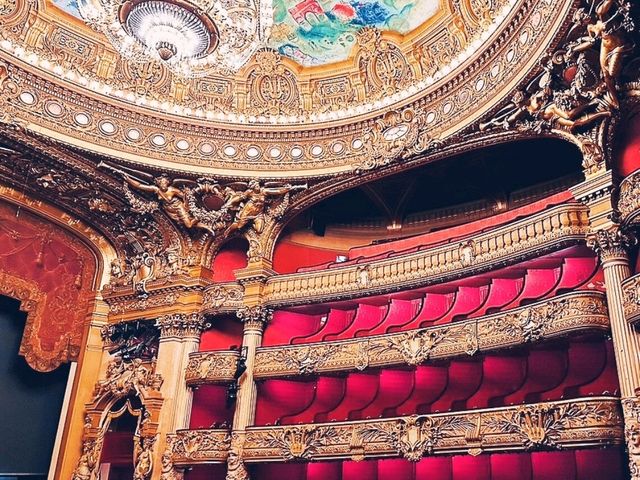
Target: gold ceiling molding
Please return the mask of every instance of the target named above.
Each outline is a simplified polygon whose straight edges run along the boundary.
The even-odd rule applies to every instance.
[[[609,323],[604,295],[599,292],[575,292],[524,307],[466,321],[391,334],[340,341],[258,348],[253,375],[257,378],[285,377],[323,373],[340,372],[401,365],[415,366],[431,360],[446,359],[515,347],[529,343],[566,336],[575,332],[608,331]],[[196,362],[208,356],[205,352],[191,353],[190,362]]]
[[[591,398],[449,413],[420,415],[387,419],[284,426],[249,427],[240,449],[242,462],[353,460],[387,457],[402,457],[414,462],[425,456],[443,454],[477,454],[500,451],[528,451],[532,449],[547,450],[621,444],[624,437],[619,400],[612,397],[591,397]],[[177,432],[172,457],[174,465],[182,467],[204,463],[225,461],[231,442],[228,432],[217,430],[182,430]]]
[[[273,276],[267,280],[265,290],[266,303],[271,306],[287,306],[358,297],[423,286],[445,281],[497,268],[568,245],[584,241],[589,229],[588,207],[577,204],[565,204],[532,216],[475,236],[464,242],[447,244],[408,254],[359,265],[332,268],[309,272]]]
[[[225,92],[240,109],[252,108],[264,112],[287,111],[269,118],[266,124],[243,124],[252,115],[243,110],[228,126],[216,117],[208,118],[198,106],[184,107],[182,113],[155,111],[150,106],[132,103],[123,98],[89,92],[93,80],[85,76],[86,86],[70,80],[61,81],[36,58],[49,40],[50,23],[42,19],[29,27],[42,30],[25,36],[11,33],[13,28],[2,28],[1,33],[12,38],[0,45],[13,45],[23,36],[27,45],[11,52],[0,51],[0,84],[3,89],[3,117],[5,122],[18,122],[28,129],[71,145],[131,162],[198,173],[241,176],[305,176],[334,174],[356,170],[367,163],[371,148],[362,130],[372,127],[379,112],[356,108],[341,120],[335,111],[316,115],[318,108],[305,94],[323,99],[331,98],[313,76],[312,84],[305,85],[295,76],[300,73],[284,59],[269,51],[262,51],[257,62],[247,66],[245,86],[239,90],[229,87],[212,90]],[[455,59],[455,52],[443,52],[444,45],[460,44],[473,47],[474,55],[456,68],[442,67],[432,85],[405,86],[405,78],[425,79],[425,60],[419,61],[418,50],[403,51],[396,36],[369,29],[361,31],[359,53],[354,55],[365,73],[356,76],[362,84],[360,99],[379,98],[379,109],[395,111],[401,116],[412,110],[427,138],[444,140],[470,125],[496,105],[525,76],[567,23],[574,2],[567,0],[520,0],[493,36],[467,45],[460,31],[438,36],[441,46],[427,49],[431,54]],[[378,136],[377,151],[394,150],[400,131],[409,134],[417,125],[410,121]],[[254,88],[264,76],[287,89],[277,96],[285,102],[277,105]],[[166,98],[179,98],[188,90],[185,85],[173,83],[159,72],[143,82],[153,84],[156,77],[163,86]],[[376,66],[388,61],[398,67],[393,77],[385,76]],[[311,125],[290,121],[290,112],[307,112]],[[392,102],[399,93],[389,94],[393,89],[412,92],[406,101]],[[105,67],[93,66],[105,77],[117,76]],[[344,100],[334,100],[335,105],[348,105]],[[123,66],[115,69],[118,73],[127,69]],[[250,107],[242,107],[243,98]],[[190,108],[193,117],[184,114]],[[80,65],[78,59],[69,64]],[[98,51],[87,47],[83,51]],[[77,72],[71,78],[81,78]]]

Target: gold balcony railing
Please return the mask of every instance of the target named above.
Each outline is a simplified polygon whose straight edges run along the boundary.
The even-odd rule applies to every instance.
[[[527,218],[457,242],[453,242],[404,255],[360,264],[309,272],[273,276],[266,282],[266,303],[272,306],[285,306],[365,296],[424,286],[486,271],[521,261],[532,256],[537,256],[584,239],[589,229],[588,208],[578,204],[568,204],[555,207]]]
[[[242,447],[242,461],[249,462],[302,460],[315,461],[339,459],[354,460],[382,457],[403,457],[414,462],[427,455],[469,453],[475,455],[486,452],[523,451],[534,449],[560,449],[620,444],[623,440],[623,426],[618,399],[610,397],[594,397],[581,399],[450,413],[419,415],[386,419],[284,426],[251,427],[247,429],[246,438]],[[178,432],[173,451],[173,463],[179,466],[224,461],[224,451],[229,448],[230,441],[226,432],[211,430],[187,430]]]
[[[566,294],[523,307],[470,320],[397,333],[318,343],[264,347],[258,349],[254,367],[254,378],[286,377],[320,373],[341,372],[399,365],[418,365],[430,360],[450,358],[514,347],[525,344],[565,336],[577,331],[608,331],[609,325],[605,296],[597,291],[581,291]],[[196,352],[191,354],[186,376],[187,385],[230,381],[233,377],[238,352]]]

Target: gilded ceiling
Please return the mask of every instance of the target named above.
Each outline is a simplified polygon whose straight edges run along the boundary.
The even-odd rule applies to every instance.
[[[256,50],[246,64],[231,76],[196,71],[192,76],[179,75],[161,61],[135,61],[119,54],[105,37],[65,10],[74,12],[72,4],[54,5],[34,0],[3,0],[0,9],[0,81],[3,91],[3,115],[26,128],[78,148],[134,163],[201,174],[236,176],[312,176],[364,171],[395,158],[431,151],[474,123],[504,100],[537,64],[537,59],[557,41],[558,34],[569,22],[574,0],[442,0],[439,6],[435,0],[340,3],[316,3],[276,0],[273,4],[274,21],[267,45]],[[296,7],[311,9],[293,24]]]

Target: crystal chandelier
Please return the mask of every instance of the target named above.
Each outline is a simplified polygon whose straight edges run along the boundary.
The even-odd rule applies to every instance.
[[[252,54],[264,45],[272,24],[272,6],[269,0],[81,0],[79,10],[85,21],[94,29],[104,34],[123,56],[132,61],[146,62],[152,59],[162,61],[174,72],[187,77],[206,75],[212,73],[233,73],[245,64]]]

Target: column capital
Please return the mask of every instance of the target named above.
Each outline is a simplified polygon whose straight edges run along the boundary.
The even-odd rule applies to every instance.
[[[593,249],[600,257],[605,267],[608,262],[621,261],[628,262],[628,250],[637,243],[636,237],[615,223],[607,228],[598,229],[592,232],[587,235],[587,245]]]
[[[267,307],[263,305],[255,305],[253,306],[246,306],[239,309],[236,313],[239,320],[244,323],[246,328],[254,328],[263,330],[267,323],[271,321],[273,314],[273,309]]]
[[[170,338],[178,338],[195,337],[199,338],[203,330],[210,326],[203,314],[199,313],[190,313],[188,314],[172,314],[158,317],[155,324],[160,330],[160,335],[161,339]]]

